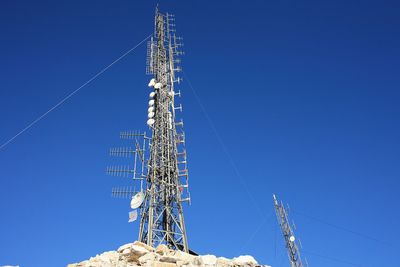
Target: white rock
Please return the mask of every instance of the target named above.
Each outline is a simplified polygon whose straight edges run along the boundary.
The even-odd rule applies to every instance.
[[[117,261],[118,259],[118,253],[114,251],[108,251],[110,252],[105,252],[99,255],[98,257],[102,262],[113,263]]]
[[[217,266],[225,267],[232,266],[233,266],[233,264],[232,260],[224,257],[220,257],[218,258],[217,259]]]
[[[142,256],[149,252],[148,250],[141,246],[135,245],[131,245],[131,248],[130,248],[133,254],[140,256]]]
[[[136,241],[132,244],[135,245],[140,246],[144,248],[149,251],[153,251],[156,250],[152,247],[146,244],[139,241]]]
[[[172,250],[168,248],[168,246],[164,244],[160,244],[155,250],[155,252],[159,254],[164,255],[168,254],[172,252]]]
[[[149,262],[157,261],[159,257],[159,255],[153,252],[149,252],[151,253],[148,253],[140,257],[139,260],[138,260],[141,265],[143,265]]]
[[[202,255],[204,256],[200,256],[202,260],[203,265],[216,265],[217,261],[217,257],[213,255]]]
[[[70,264],[66,267],[150,267],[257,267],[271,267],[267,265],[260,266],[252,256],[247,255],[238,257],[233,259],[229,259],[222,257],[217,258],[215,255],[208,255],[196,256],[177,250],[172,250],[164,244],[160,245],[155,249],[143,243],[137,241],[133,243],[129,243],[119,247],[117,251],[111,251],[105,252],[80,263]]]
[[[161,256],[159,260],[161,261],[159,262],[175,263],[179,260],[179,258],[175,256],[171,255],[165,255]]]
[[[192,260],[191,264],[199,266],[205,265],[204,264],[201,256],[197,256]]]
[[[176,263],[176,264],[178,267],[187,266],[188,262],[182,260],[178,260]]]
[[[191,255],[188,253],[181,251],[178,250],[173,252],[170,254],[178,258],[180,260],[178,261],[183,261],[189,263],[193,261],[195,257],[196,256]]]
[[[125,249],[120,253],[125,256],[127,255],[130,255],[132,251],[131,250],[130,248],[127,248]]]
[[[117,252],[121,253],[122,251],[126,249],[131,247],[132,245],[132,243],[128,243],[128,244],[123,245],[118,248]]]
[[[238,257],[233,259],[234,264],[241,265],[255,265],[259,264],[257,262],[252,256],[248,255],[242,255]]]

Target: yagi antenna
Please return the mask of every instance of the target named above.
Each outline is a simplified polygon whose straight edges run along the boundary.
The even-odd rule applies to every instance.
[[[111,167],[107,167],[106,172],[109,175],[125,177],[129,177],[130,175],[134,174],[134,170],[132,169],[128,166],[109,166]]]
[[[123,187],[118,187],[112,188],[112,196],[118,198],[130,198],[136,194],[136,193],[132,188],[131,186],[127,186]]]
[[[143,115],[143,121],[150,131],[149,137],[143,131],[124,131],[120,133],[120,137],[130,144],[125,147],[114,148],[109,151],[112,156],[125,158],[125,165],[108,167],[106,172],[111,175],[129,177],[131,180],[125,179],[134,187],[117,187],[112,190],[112,195],[116,197],[126,197],[131,198],[130,208],[134,209],[132,217],[136,219],[137,214],[141,215],[138,240],[155,248],[160,244],[165,244],[171,249],[189,252],[183,213],[183,203],[191,201],[188,182],[188,170],[185,145],[185,135],[183,129],[183,121],[181,117],[182,105],[176,101],[181,95],[178,85],[182,80],[176,73],[182,71],[181,60],[178,56],[184,55],[182,38],[175,36],[175,20],[173,15],[161,13],[157,7],[154,20],[155,30],[147,45],[146,73],[152,75],[145,87],[147,91],[143,94],[148,95],[147,116]],[[139,214],[136,209],[141,209]]]
[[[111,148],[110,151],[110,156],[125,157],[130,157],[134,156],[135,153],[139,153],[141,152],[137,149],[138,148],[134,149],[130,147],[120,147],[116,148]]]
[[[149,138],[147,137],[146,136],[146,132],[140,133],[142,132],[136,131],[123,131],[121,132],[120,133],[120,138],[123,139],[134,139],[140,137]]]

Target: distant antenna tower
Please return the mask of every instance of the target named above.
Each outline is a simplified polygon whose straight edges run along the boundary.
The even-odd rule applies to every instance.
[[[295,238],[294,232],[291,227],[289,222],[288,213],[285,208],[282,202],[279,203],[275,195],[273,195],[274,205],[277,217],[285,242],[291,267],[304,267],[300,254],[299,248],[299,244],[301,248],[301,242]],[[307,263],[307,260],[304,261]],[[295,228],[294,226],[293,224],[293,228]]]
[[[155,14],[155,32],[148,44],[147,50],[148,52],[146,73],[153,76],[148,85],[152,90],[149,96],[148,118],[147,123],[151,131],[151,137],[139,132],[121,132],[121,138],[134,140],[135,148],[120,148],[111,150],[112,155],[133,157],[133,167],[111,167],[106,171],[110,174],[127,176],[138,182],[140,186],[138,191],[135,187],[114,188],[112,192],[113,196],[132,197],[131,204],[132,209],[139,207],[141,216],[139,231],[139,240],[153,247],[163,243],[174,249],[189,251],[182,207],[183,202],[190,202],[190,194],[188,190],[188,171],[186,158],[185,137],[183,130],[183,121],[176,122],[176,111],[182,111],[182,105],[176,106],[175,101],[175,96],[180,96],[180,92],[176,92],[175,85],[180,83],[181,79],[175,75],[182,70],[177,64],[181,62],[179,56],[184,55],[180,49],[183,45],[180,37],[175,36],[175,19],[173,15],[160,13],[157,7]],[[131,214],[130,221],[136,219],[137,214]]]

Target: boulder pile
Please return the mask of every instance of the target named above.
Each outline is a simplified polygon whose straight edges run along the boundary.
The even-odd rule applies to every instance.
[[[231,259],[209,255],[196,256],[177,250],[178,251],[172,250],[163,244],[159,245],[156,249],[138,241],[120,246],[117,251],[112,251],[106,252],[79,263],[69,264],[66,267],[134,267],[138,266],[149,267],[212,267],[216,266],[221,267],[271,267],[264,265],[259,265],[255,259],[251,256],[241,256]]]

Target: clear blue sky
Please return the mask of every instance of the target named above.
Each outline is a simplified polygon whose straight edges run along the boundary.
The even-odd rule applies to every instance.
[[[241,254],[252,254],[261,262],[276,267],[289,265],[273,211],[271,194],[275,193],[291,206],[293,219],[310,266],[398,267],[400,167],[400,67],[400,5],[394,1],[261,1],[160,1],[161,10],[176,13],[178,31],[185,39],[184,70],[191,81],[205,112],[186,82],[181,87],[187,140],[192,206],[184,206],[190,246],[195,251],[231,257]],[[118,139],[120,130],[145,129],[149,77],[145,75],[145,46],[141,46],[0,151],[0,264],[18,264],[22,267],[55,267],[82,260],[136,239],[138,224],[127,224],[129,201],[110,198],[111,187],[130,184],[125,178],[105,176],[104,169],[114,161],[108,155],[109,147],[129,145]],[[154,1],[2,1],[0,8],[0,143],[4,142],[153,31]]]

